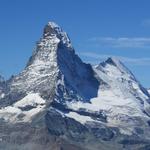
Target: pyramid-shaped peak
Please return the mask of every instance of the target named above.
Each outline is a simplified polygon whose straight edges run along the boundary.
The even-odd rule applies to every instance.
[[[128,70],[124,64],[120,61],[118,57],[113,57],[115,56],[111,57],[107,57],[109,58],[104,61],[105,62],[100,63],[100,67],[102,64],[103,67],[107,65],[110,65],[118,68],[119,69],[128,71],[126,70]]]
[[[63,32],[60,26],[59,26],[54,22],[49,22],[45,25],[44,30],[44,36],[48,36],[54,34],[60,34],[60,32]]]
[[[107,67],[108,64],[110,67],[112,66],[116,68],[118,70],[125,73],[132,74],[130,70],[120,61],[118,57],[109,57],[107,60],[99,64],[100,65],[96,68],[103,68]]]
[[[109,57],[105,62],[105,63],[116,66],[120,65],[124,65],[123,64],[117,57]]]
[[[59,25],[54,22],[48,22],[48,24],[47,25],[53,28],[61,28],[58,26]]]
[[[45,25],[44,30],[43,36],[45,37],[54,35],[59,36],[63,34],[65,34],[65,33],[60,26],[59,26],[54,22],[49,22]]]
[[[49,38],[53,39],[55,37],[61,42],[59,43],[63,43],[61,44],[72,49],[72,47],[70,39],[66,32],[64,31],[63,30],[61,27],[54,22],[49,22],[45,25],[43,35],[44,40],[45,39]]]
[[[62,31],[60,27],[53,22],[49,22],[45,27],[44,31],[45,35],[41,38],[37,44],[33,54],[30,58],[24,70],[20,74],[16,76],[11,80],[9,84],[12,91],[14,90],[22,93],[34,92],[34,91],[38,92],[42,95],[45,95],[45,93],[48,93],[48,97],[50,95],[52,90],[53,90],[60,84],[60,90],[63,90],[62,86],[66,86],[67,90],[62,92],[68,93],[68,91],[75,93],[79,92],[78,93],[79,96],[74,99],[83,99],[88,100],[92,97],[93,99],[97,94],[97,90],[99,86],[99,82],[95,77],[92,67],[88,64],[83,63],[81,59],[76,55],[74,50],[71,45],[70,41],[66,33]],[[87,88],[89,91],[91,92],[87,92]],[[59,84],[55,84],[58,82]]]

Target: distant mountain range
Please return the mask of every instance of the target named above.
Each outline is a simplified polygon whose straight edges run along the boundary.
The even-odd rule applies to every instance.
[[[36,45],[36,50],[34,51],[25,68],[22,72],[6,81],[0,75],[0,149],[5,150],[84,150],[150,150],[150,91],[143,87],[128,68],[116,58],[109,58],[96,66],[84,63],[77,55],[66,32],[65,32],[56,24],[50,21],[44,28],[43,36]]]

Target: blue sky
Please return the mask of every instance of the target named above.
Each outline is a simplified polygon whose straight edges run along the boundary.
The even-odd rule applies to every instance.
[[[35,42],[38,41],[41,36],[44,25],[49,21],[53,21],[60,25],[68,33],[77,52],[84,61],[93,63],[94,64],[98,63],[106,58],[106,57],[113,56],[120,58],[132,71],[145,87],[150,87],[150,15],[150,0],[1,0],[0,3],[0,73],[7,78],[13,74],[19,73],[24,67],[35,46]]]

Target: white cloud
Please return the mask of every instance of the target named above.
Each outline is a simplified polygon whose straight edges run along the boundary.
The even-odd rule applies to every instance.
[[[150,38],[142,37],[136,37],[132,38],[126,37],[120,37],[116,38],[112,37],[97,37],[89,39],[90,42],[95,45],[98,46],[110,47],[117,48],[150,48]]]
[[[132,65],[141,66],[150,66],[150,60],[149,56],[147,59],[146,57],[142,58],[134,58],[121,56],[113,55],[102,55],[97,53],[89,52],[82,52],[84,53],[80,53],[80,55],[85,57],[90,58],[90,62],[91,64],[92,62],[91,58],[92,60],[93,58],[93,63],[95,64],[97,63],[95,62],[100,63],[100,61],[107,59],[109,57],[115,57],[117,58],[123,62],[128,63]]]

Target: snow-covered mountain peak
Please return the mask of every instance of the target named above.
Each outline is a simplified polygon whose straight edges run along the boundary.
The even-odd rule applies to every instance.
[[[68,107],[69,107],[74,110],[79,110],[83,109],[91,113],[95,111],[99,112],[102,111],[107,117],[107,124],[108,126],[119,127],[121,133],[126,134],[132,134],[133,131],[134,133],[134,125],[136,124],[132,118],[141,117],[148,119],[150,110],[149,100],[150,98],[149,94],[146,91],[141,85],[135,78],[129,69],[128,69],[117,59],[112,58],[108,58],[108,59],[94,68],[93,68],[97,76],[102,81],[99,88],[97,97],[91,99],[89,103],[76,102],[74,103],[68,103]],[[72,118],[79,119],[73,115],[72,115],[71,114]]]
[[[111,57],[109,58],[105,61],[101,63],[97,66],[96,65],[96,69],[100,70],[104,73],[111,77],[116,78],[126,78],[127,80],[130,79],[137,81],[136,80],[134,76],[130,70],[117,58],[115,57]]]
[[[106,67],[108,65],[113,66],[119,69],[121,69],[119,70],[124,72],[125,71],[129,72],[129,71],[125,66],[119,59],[120,58],[114,57],[109,57],[107,60],[101,63],[100,62],[100,66]]]
[[[126,73],[130,74],[130,72],[118,58],[114,57],[111,57],[109,58],[105,61],[105,66],[109,67],[108,66],[108,65],[112,67],[116,68],[116,70],[121,71],[119,72],[123,74]],[[115,70],[114,69],[114,71],[115,71]]]
[[[120,149],[120,139],[124,139],[123,146],[126,147],[125,143],[130,144],[134,143],[135,138],[139,140],[139,137],[145,137],[150,139],[150,134],[149,130],[150,122],[150,96],[147,89],[144,88],[136,79],[129,69],[127,69],[121,61],[113,57],[108,59],[97,66],[93,67],[89,64],[84,63],[76,54],[66,33],[56,24],[50,21],[44,28],[44,32],[42,37],[36,45],[36,48],[25,69],[19,74],[6,81],[0,76],[0,125],[4,130],[0,130],[0,143],[4,141],[4,145],[7,145],[5,141],[12,141],[16,142],[23,135],[29,132],[29,136],[23,137],[29,141],[29,146],[34,142],[30,128],[27,130],[27,125],[39,131],[42,138],[47,143],[48,140],[41,134],[44,128],[51,135],[60,136],[70,140],[75,139],[78,145],[80,142],[87,141],[91,144],[90,139],[92,141],[96,141],[96,150],[101,149],[101,145],[98,149],[97,143],[111,142],[114,146],[114,142],[119,143],[119,148],[110,147],[107,149]],[[34,130],[33,138],[35,136],[39,147],[39,140],[36,130]],[[8,130],[6,124],[9,125],[10,130]],[[25,128],[21,128],[23,124],[25,124]],[[16,132],[18,130],[19,126],[19,132],[17,136]],[[45,145],[43,140],[41,145]],[[92,145],[91,149],[95,150]],[[27,138],[31,136],[31,140]],[[129,141],[133,136],[133,140]],[[14,127],[18,127],[15,130]]]
[[[54,22],[50,21],[49,23],[48,21],[48,25],[52,27],[53,28],[60,28],[60,26],[57,26],[59,25]]]
[[[61,101],[72,100],[90,100],[90,98],[97,96],[97,90],[99,86],[99,83],[95,77],[91,65],[83,63],[81,59],[75,54],[75,52],[70,43],[70,41],[66,33],[56,24],[50,21],[44,28],[44,35],[39,41],[36,45],[36,49],[35,49],[33,54],[29,60],[24,70],[18,75],[10,79],[8,84],[9,88],[8,92],[6,96],[1,105],[7,106],[5,99],[9,99],[9,95],[11,92],[11,104],[12,104],[27,95],[31,92],[34,93],[36,92],[45,97],[50,97],[54,91],[57,91],[55,95],[57,100]]]
[[[71,42],[66,32],[63,31],[62,28],[55,23],[53,22],[49,22],[44,26],[43,36],[37,43],[35,51],[34,51],[32,56],[28,62],[27,65],[27,67],[30,67],[32,65],[36,66],[39,65],[43,66],[47,66],[51,67],[52,66],[56,67],[57,65],[59,55],[64,55],[64,53],[70,53],[70,55],[74,55],[74,50],[71,44]],[[69,51],[71,52],[66,52]]]
[[[58,32],[64,32],[62,30],[56,23],[52,22],[48,22],[45,26],[44,28],[44,32],[43,37],[46,37],[51,35],[58,34]]]
[[[62,45],[63,43],[63,46],[65,46],[71,49],[73,49],[71,43],[71,42],[66,32],[63,31],[62,28],[55,23],[53,22],[48,22],[48,23],[44,28],[43,38],[46,39],[50,39],[57,38]]]
[[[118,66],[122,65],[121,61],[116,57],[110,57],[104,62],[111,65]]]

